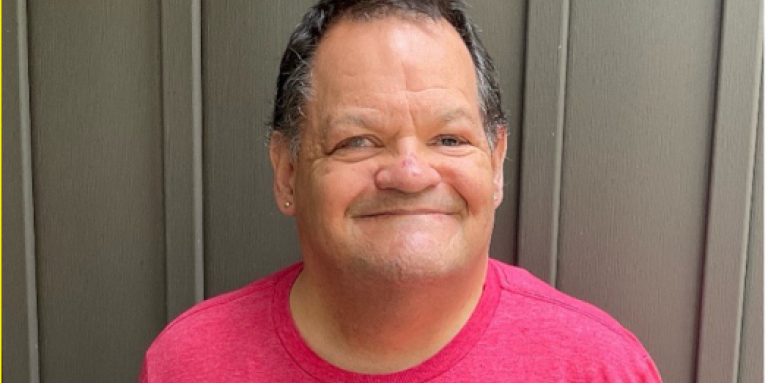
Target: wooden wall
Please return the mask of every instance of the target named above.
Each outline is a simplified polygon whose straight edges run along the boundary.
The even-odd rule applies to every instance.
[[[274,207],[265,137],[279,60],[289,35],[312,0],[271,1],[263,0],[59,1],[3,0],[3,287],[3,377],[13,382],[135,382],[145,348],[165,324],[197,301],[240,286],[300,259],[292,222]],[[501,74],[505,106],[511,117],[505,202],[498,211],[492,256],[527,268],[559,289],[606,309],[641,339],[656,361],[666,382],[758,382],[762,374],[762,168],[762,120],[757,119],[762,51],[762,0],[740,2],[592,0],[473,0],[471,11]]]

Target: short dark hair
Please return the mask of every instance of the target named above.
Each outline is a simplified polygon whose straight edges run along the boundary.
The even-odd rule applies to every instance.
[[[334,23],[344,19],[367,20],[393,16],[412,18],[427,17],[436,21],[444,19],[456,29],[470,53],[475,67],[479,99],[479,106],[488,143],[493,148],[496,143],[496,134],[499,125],[506,125],[506,118],[501,105],[501,95],[498,77],[491,58],[479,38],[477,28],[467,16],[464,0],[321,0],[308,11],[292,34],[281,61],[273,114],[270,124],[271,131],[281,132],[290,142],[291,153],[295,158],[298,154],[301,125],[304,119],[304,107],[312,92],[310,78],[312,61],[320,41]]]

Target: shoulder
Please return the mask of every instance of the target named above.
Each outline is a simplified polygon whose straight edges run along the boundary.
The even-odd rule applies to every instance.
[[[656,382],[660,380],[652,360],[638,339],[607,313],[592,305],[557,290],[525,270],[492,260],[492,267],[497,272],[501,291],[500,303],[497,309],[494,328],[498,331],[497,337],[513,336],[517,344],[522,344],[527,354],[536,355],[542,360],[566,360],[564,369],[572,368],[574,373],[585,374],[591,371],[602,376],[619,374],[615,377],[629,382],[640,381]],[[647,380],[637,380],[629,376],[646,376],[654,378]]]
[[[272,304],[276,286],[281,279],[297,269],[300,265],[294,265],[270,276],[253,282],[246,286],[231,292],[223,294],[201,302],[174,319],[155,339],[145,355],[145,367],[149,372],[166,371],[178,369],[187,372],[195,371],[209,365],[212,359],[226,358],[226,353],[234,352],[255,343],[269,345],[274,329],[272,313]]]
[[[180,315],[166,326],[157,338],[159,340],[185,335],[192,329],[203,326],[210,329],[212,324],[214,329],[230,321],[235,321],[244,315],[251,315],[268,314],[261,311],[268,311],[275,285],[284,276],[294,270],[299,265],[294,265],[269,276],[255,281],[239,289],[216,296],[199,303]]]
[[[568,295],[558,290],[536,277],[526,270],[493,260],[494,266],[499,275],[499,281],[502,292],[502,296],[535,311],[526,313],[546,319],[555,320],[561,319],[568,320],[572,325],[592,326],[624,336],[629,336],[629,340],[637,340],[612,317],[602,310],[588,303]]]

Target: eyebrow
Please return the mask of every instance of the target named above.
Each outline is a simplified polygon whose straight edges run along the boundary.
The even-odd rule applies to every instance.
[[[325,122],[326,130],[330,130],[332,128],[336,126],[343,125],[349,125],[363,127],[371,127],[373,124],[369,118],[363,115],[357,114],[346,113],[339,116],[329,116]]]
[[[460,107],[456,108],[450,109],[445,109],[439,112],[437,116],[437,119],[445,123],[454,122],[452,121],[458,120],[465,119],[471,122],[475,122],[474,118],[470,114],[466,109]]]

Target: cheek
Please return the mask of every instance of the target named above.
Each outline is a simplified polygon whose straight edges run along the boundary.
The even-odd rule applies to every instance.
[[[470,214],[481,215],[489,212],[493,213],[493,205],[494,183],[493,172],[489,161],[482,158],[475,158],[471,160],[467,158],[458,158],[444,162],[441,167],[440,171],[443,176],[443,182],[448,184],[465,200]]]
[[[373,185],[373,171],[364,166],[354,166],[349,164],[331,163],[324,163],[313,167],[312,171],[302,177],[301,186],[306,185],[306,194],[303,202],[310,212],[321,220],[331,220],[337,217],[342,217],[352,202],[360,195]]]

